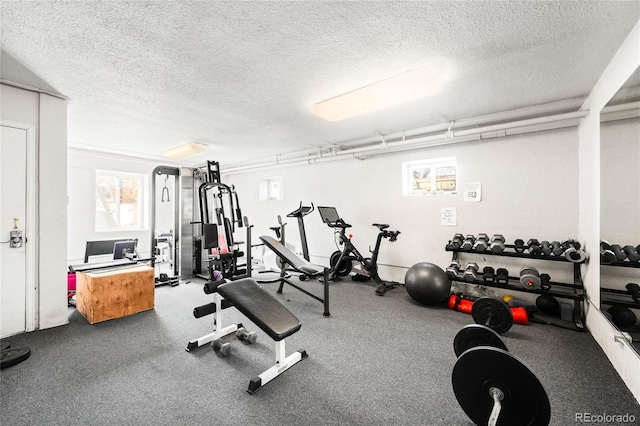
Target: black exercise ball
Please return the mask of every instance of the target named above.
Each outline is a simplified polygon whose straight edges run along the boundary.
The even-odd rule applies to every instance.
[[[441,303],[450,295],[451,283],[450,279],[445,272],[438,266],[434,264],[426,262],[422,262],[412,266],[407,272],[405,276],[405,287],[409,295],[416,301],[422,304],[429,305],[435,305]]]
[[[607,311],[611,316],[612,321],[619,329],[625,329],[633,326],[636,324],[637,318],[635,314],[629,308],[618,306],[612,306],[607,309]]]

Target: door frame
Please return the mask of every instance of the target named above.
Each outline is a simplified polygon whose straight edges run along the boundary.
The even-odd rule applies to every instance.
[[[38,265],[39,261],[38,220],[37,221],[39,207],[38,202],[38,148],[37,129],[36,125],[0,119],[0,125],[2,126],[26,130],[26,173],[25,220],[24,229],[26,265],[25,276],[25,331],[29,332],[35,330],[39,324],[38,296],[39,292],[39,284]]]

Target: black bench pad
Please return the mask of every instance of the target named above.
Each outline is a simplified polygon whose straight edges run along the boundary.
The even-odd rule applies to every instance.
[[[268,292],[259,286],[251,277],[239,280],[218,285],[217,290],[222,297],[232,303],[236,308],[265,332],[275,341],[280,341],[300,330],[301,325],[300,321],[276,299]]]

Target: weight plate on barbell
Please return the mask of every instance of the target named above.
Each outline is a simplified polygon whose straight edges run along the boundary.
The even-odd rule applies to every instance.
[[[17,347],[15,348],[11,348],[5,349],[0,352],[0,369],[4,369],[12,366],[24,361],[31,356],[31,352],[30,348],[26,347]]]
[[[454,393],[462,409],[473,422],[478,425],[486,424],[493,408],[494,404],[489,392],[489,388],[499,388],[505,397],[501,402],[502,408],[496,424],[501,425],[520,425],[543,426],[549,424],[551,412],[548,396],[544,388],[532,370],[510,353],[501,349],[485,346],[478,346],[468,350],[459,357],[453,369],[452,376],[452,382]]]
[[[501,334],[509,330],[513,324],[513,316],[507,304],[499,300],[488,297],[484,297],[479,299],[478,299],[473,303],[471,313],[474,320],[478,324],[487,326],[498,333]]]
[[[457,357],[469,349],[478,346],[489,346],[499,348],[508,351],[506,345],[500,335],[490,328],[480,324],[470,324],[459,330],[454,339],[454,352]]]

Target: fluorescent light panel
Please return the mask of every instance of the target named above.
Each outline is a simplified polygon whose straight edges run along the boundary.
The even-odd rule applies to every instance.
[[[337,121],[356,116],[423,98],[437,93],[442,90],[442,83],[435,70],[431,67],[422,67],[401,74],[312,105],[310,109],[312,113],[328,121]]]
[[[169,158],[178,159],[190,157],[197,155],[210,150],[211,148],[209,145],[198,142],[192,141],[176,147],[163,151],[163,155]]]

